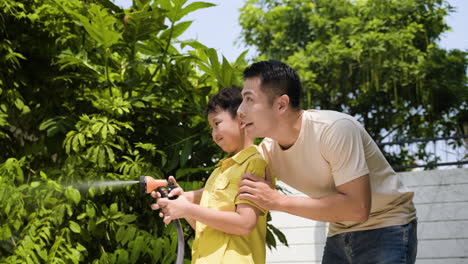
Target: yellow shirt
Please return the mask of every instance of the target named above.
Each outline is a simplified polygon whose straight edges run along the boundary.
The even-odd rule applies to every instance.
[[[232,157],[222,160],[217,168],[213,171],[206,184],[201,198],[200,205],[209,208],[215,209],[221,211],[228,211],[232,212],[236,211],[236,204],[247,203],[259,209],[263,214],[258,217],[256,227],[250,234],[243,236],[228,234],[214,229],[200,222],[196,222],[196,233],[194,242],[192,248],[192,263],[201,264],[201,263],[212,264],[240,264],[257,263],[255,264],[265,263],[266,212],[265,210],[246,200],[241,200],[237,198],[239,183],[245,171],[254,173],[260,177],[265,177],[266,162],[262,157],[255,146],[249,146]]]

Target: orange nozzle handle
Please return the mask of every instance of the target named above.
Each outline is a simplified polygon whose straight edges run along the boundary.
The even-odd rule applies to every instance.
[[[168,185],[167,180],[157,180],[149,176],[140,176],[140,191],[143,193],[150,193],[154,190],[159,187],[166,186]]]

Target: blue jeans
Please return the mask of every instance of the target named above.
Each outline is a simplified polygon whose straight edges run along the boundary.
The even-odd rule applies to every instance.
[[[417,221],[414,220],[408,224],[399,226],[392,226],[370,230],[349,232],[335,235],[327,238],[322,261],[322,264],[406,264],[415,263],[417,250]]]

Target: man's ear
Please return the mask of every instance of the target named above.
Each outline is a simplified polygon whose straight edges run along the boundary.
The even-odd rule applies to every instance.
[[[280,112],[284,112],[288,109],[289,105],[289,96],[285,94],[283,94],[277,98],[277,108]]]

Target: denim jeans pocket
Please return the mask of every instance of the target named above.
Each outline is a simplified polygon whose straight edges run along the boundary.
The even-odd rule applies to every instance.
[[[405,225],[385,227],[371,230],[351,232],[337,235],[327,239],[327,242],[324,254],[323,263],[341,263],[398,264],[411,264],[415,262],[417,247],[417,237],[416,232],[417,222],[415,220]]]

